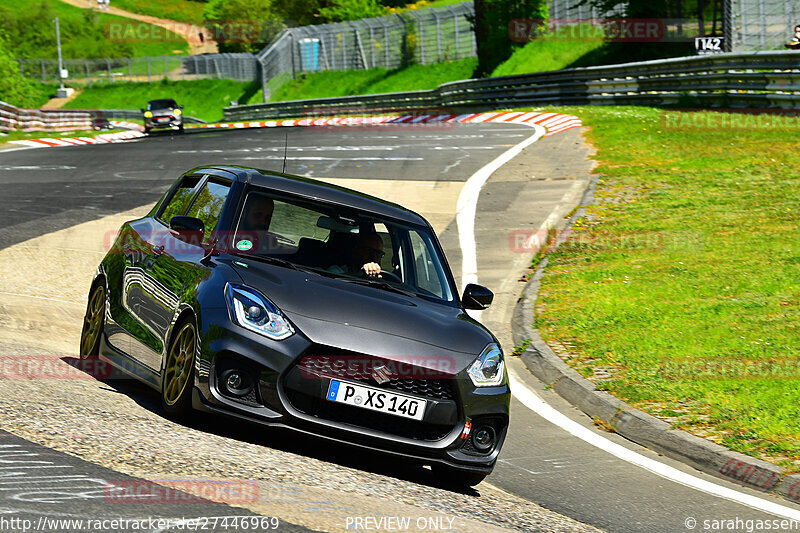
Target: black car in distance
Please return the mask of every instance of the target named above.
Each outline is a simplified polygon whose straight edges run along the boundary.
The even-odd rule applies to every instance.
[[[358,192],[306,178],[241,167],[198,167],[181,176],[144,218],[124,223],[111,250],[99,265],[90,290],[81,343],[81,357],[98,356],[159,391],[165,412],[177,416],[192,408],[275,426],[409,458],[445,473],[450,481],[474,486],[492,471],[508,429],[510,392],[503,354],[494,335],[465,312],[487,308],[494,296],[488,289],[470,283],[460,297],[441,247],[429,223],[419,215],[400,206]]]
[[[173,129],[177,128],[182,133],[184,129],[183,111],[184,105],[178,105],[174,99],[156,99],[148,102],[146,108],[140,110],[143,115],[144,127],[145,133],[149,133],[153,128],[168,128]]]

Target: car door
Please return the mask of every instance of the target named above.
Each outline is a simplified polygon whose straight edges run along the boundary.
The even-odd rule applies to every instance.
[[[204,176],[190,175],[181,180],[154,216],[142,218],[129,223],[125,237],[125,263],[122,287],[123,306],[131,318],[121,325],[131,334],[127,354],[154,374],[160,369],[160,356],[172,316],[170,310],[176,309],[178,296],[158,282],[154,276],[154,270],[162,255],[166,253],[171,237],[168,222],[172,217],[186,212],[204,183]]]
[[[148,354],[148,366],[154,365],[160,371],[162,358],[165,353],[172,321],[176,316],[180,305],[196,306],[197,286],[210,276],[210,266],[201,261],[207,254],[207,247],[213,238],[231,189],[231,180],[208,175],[203,181],[197,193],[189,204],[184,214],[201,220],[205,226],[202,241],[196,235],[186,238],[173,231],[164,232],[153,261],[145,271],[151,281],[152,289],[145,296],[151,299],[149,306],[152,310],[150,327],[157,332],[158,339],[157,349]]]

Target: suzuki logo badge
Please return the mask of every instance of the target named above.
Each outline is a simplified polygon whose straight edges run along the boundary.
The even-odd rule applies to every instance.
[[[383,364],[373,368],[371,375],[374,380],[380,385],[381,385],[391,380],[391,373]]]

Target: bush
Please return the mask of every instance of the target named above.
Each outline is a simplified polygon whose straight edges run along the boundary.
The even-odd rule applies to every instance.
[[[23,108],[31,108],[38,107],[49,98],[50,89],[46,86],[30,81],[22,76],[19,65],[15,58],[6,35],[0,30],[0,100],[15,106]]]

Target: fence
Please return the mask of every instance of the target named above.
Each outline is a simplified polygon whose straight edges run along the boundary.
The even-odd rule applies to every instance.
[[[159,81],[164,78],[172,80],[215,79],[223,78],[244,81],[252,81],[258,79],[258,63],[252,54],[209,54],[190,56],[170,56],[123,58],[79,59],[66,59],[62,62],[69,75],[65,81],[83,83],[87,85],[120,81],[133,81],[148,82]],[[40,79],[44,82],[51,81],[58,81],[58,61],[54,59],[18,59],[23,76]]]
[[[757,50],[764,50],[780,48],[792,38],[794,26],[800,24],[800,3],[796,0],[725,0],[731,3],[731,11],[730,15],[732,48],[734,51]]]
[[[377,67],[392,69],[411,63],[425,64],[476,56],[476,46],[474,34],[469,18],[475,13],[472,1],[449,6],[412,11],[405,13],[338,23],[284,29],[269,46],[256,55],[264,71],[265,94],[287,79],[300,73],[333,70],[363,69]],[[267,80],[273,80],[268,88]]]
[[[234,121],[346,114],[385,113],[406,110],[417,110],[421,114],[493,109],[530,105],[580,105],[603,104],[628,105],[654,105],[677,104],[683,102],[707,106],[800,108],[800,54],[792,50],[688,57],[606,66],[580,68],[530,74],[451,82],[429,91],[356,96],[229,107],[224,110],[225,119]]]

